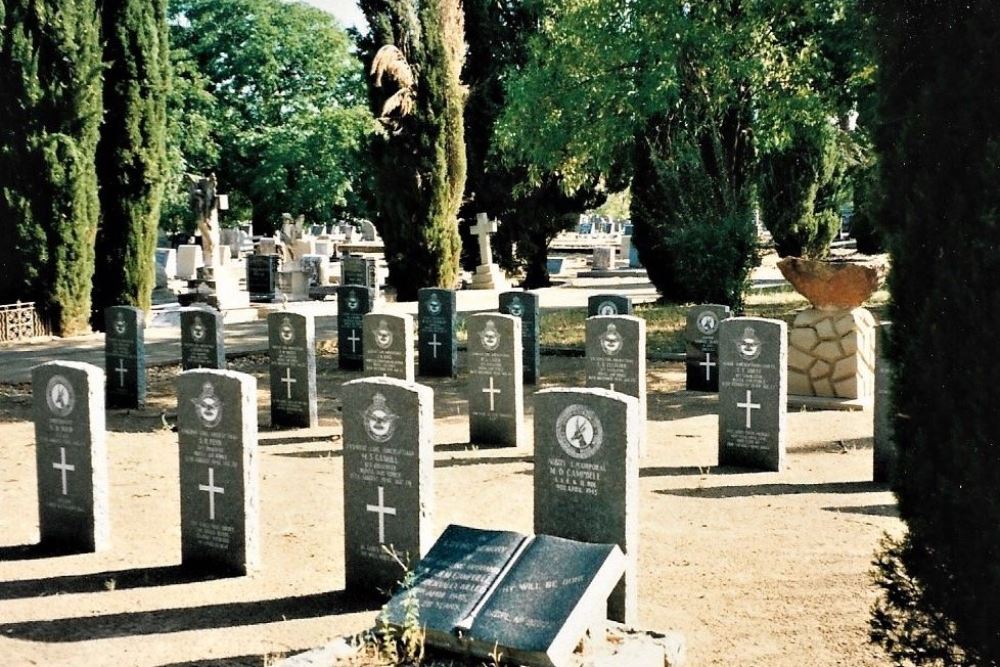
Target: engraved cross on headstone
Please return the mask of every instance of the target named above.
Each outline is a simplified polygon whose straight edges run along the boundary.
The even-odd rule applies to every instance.
[[[436,359],[438,355],[438,349],[443,343],[437,340],[437,336],[434,332],[432,339],[428,344],[432,347],[433,357]]]
[[[280,382],[284,383],[286,387],[286,399],[291,399],[291,385],[297,383],[297,379],[291,377],[291,368],[287,367],[285,377],[280,380]]]
[[[62,491],[62,495],[67,495],[68,491],[67,482],[67,472],[75,471],[75,465],[66,464],[66,452],[65,447],[60,447],[61,461],[52,463],[52,467],[60,471],[61,475]]]
[[[379,536],[379,544],[385,544],[385,515],[396,515],[396,508],[385,506],[384,499],[384,487],[378,486],[378,505],[366,504],[366,511],[373,513],[377,513],[379,524],[378,528]]]
[[[760,409],[761,405],[758,403],[751,403],[752,391],[748,389],[746,392],[746,398],[744,403],[736,402],[736,407],[745,409],[746,413],[745,420],[745,428],[751,428],[752,422],[752,410]]]
[[[356,343],[362,339],[357,335],[357,329],[351,329],[351,335],[347,338],[351,343],[351,348],[352,353],[356,353]]]
[[[483,393],[487,393],[489,395],[490,407],[490,413],[495,411],[495,394],[500,394],[503,392],[501,390],[494,387],[494,377],[490,375],[489,382],[489,387],[481,389]]]
[[[717,363],[711,361],[711,353],[706,352],[706,360],[697,364],[705,368],[705,380],[708,381],[711,379],[711,368],[717,366]]]
[[[492,255],[490,241],[490,234],[496,232],[498,228],[496,220],[490,221],[486,213],[479,213],[476,218],[477,224],[470,229],[471,233],[478,236],[480,255],[480,265],[488,265],[492,264]]]
[[[224,487],[215,486],[214,479],[214,468],[210,467],[208,469],[208,485],[203,484],[198,486],[199,491],[206,491],[209,495],[209,517],[213,522],[215,519],[215,504],[214,495],[217,493],[224,494]]]
[[[128,369],[124,365],[124,360],[120,358],[119,359],[118,367],[113,370],[118,375],[119,379],[119,386],[124,388],[124,376],[128,373]]]

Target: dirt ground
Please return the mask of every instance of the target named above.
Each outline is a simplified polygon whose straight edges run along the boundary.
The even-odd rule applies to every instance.
[[[231,368],[254,374],[259,381],[263,568],[251,577],[198,580],[180,569],[177,435],[162,425],[161,412],[174,415],[173,381],[178,366],[150,371],[150,400],[145,410],[109,412],[108,429],[113,547],[105,553],[42,558],[23,547],[38,541],[33,439],[29,387],[0,387],[0,651],[6,665],[265,665],[280,657],[370,626],[377,611],[355,608],[344,598],[341,434],[339,384],[360,375],[337,371],[335,356],[319,357],[320,428],[270,431],[263,356],[231,361]],[[872,483],[872,416],[870,412],[790,412],[787,471],[779,474],[716,468],[716,396],[684,392],[681,363],[652,363],[649,369],[649,450],[641,469],[639,576],[640,625],[653,630],[678,630],[687,637],[689,665],[870,666],[890,664],[881,651],[867,642],[867,615],[875,593],[867,573],[881,534],[902,531],[891,492]],[[530,532],[532,527],[532,449],[477,450],[470,447],[462,379],[427,382],[436,391],[436,526],[441,531],[448,523]],[[581,359],[543,357],[543,386],[583,384]],[[533,388],[528,388],[525,407],[531,420]]]

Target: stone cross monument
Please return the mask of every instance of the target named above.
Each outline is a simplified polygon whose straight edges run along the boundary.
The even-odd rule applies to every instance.
[[[490,234],[495,233],[499,227],[497,221],[490,221],[486,213],[479,213],[476,217],[477,223],[469,231],[478,237],[480,254],[480,263],[477,267],[474,275],[472,285],[473,289],[506,289],[507,285],[505,277],[497,265],[493,263],[490,242]]]

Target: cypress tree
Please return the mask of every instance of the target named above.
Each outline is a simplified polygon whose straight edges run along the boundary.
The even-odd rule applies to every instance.
[[[154,282],[154,249],[166,174],[165,131],[169,68],[169,52],[167,44],[166,0],[103,0],[101,10],[106,68],[103,91],[105,114],[97,155],[97,167],[100,190],[101,217],[97,238],[97,262],[93,294],[95,326],[100,326],[103,308],[113,305],[132,305],[149,310]]]
[[[892,333],[889,349],[895,365],[894,428],[900,458],[894,483],[901,516],[908,526],[908,544],[900,552],[908,577],[921,585],[916,608],[901,609],[902,590],[889,588],[877,613],[881,623],[901,621],[895,628],[876,628],[884,643],[902,665],[902,656],[919,664],[932,663],[925,649],[903,654],[899,640],[926,641],[925,629],[907,623],[915,619],[945,619],[966,658],[946,658],[948,664],[1000,664],[1000,638],[996,620],[1000,615],[1000,430],[994,386],[1000,373],[1000,358],[995,353],[1000,321],[1000,187],[1000,77],[1000,5],[993,0],[972,0],[961,3],[874,3],[878,21],[880,122],[874,141],[880,158],[882,217],[893,258],[890,278]]]
[[[34,300],[57,334],[66,335],[87,330],[90,313],[90,292],[94,269],[94,245],[99,209],[94,162],[102,111],[100,29],[94,0],[3,0],[0,4],[0,220],[0,267],[5,274],[0,283],[0,303]]]
[[[372,157],[376,195],[376,224],[385,243],[385,254],[390,273],[389,278],[400,300],[413,300],[419,288],[430,286],[453,287],[457,281],[461,246],[456,217],[464,189],[466,166],[463,119],[465,92],[459,80],[464,54],[462,9],[458,0],[360,0],[372,31],[363,44],[370,65],[369,92],[373,111],[382,121],[384,132],[373,140]]]

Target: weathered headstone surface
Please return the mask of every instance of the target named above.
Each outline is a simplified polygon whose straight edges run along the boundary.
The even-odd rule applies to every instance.
[[[272,302],[275,298],[276,292],[279,257],[273,254],[259,254],[246,257],[246,283],[251,301],[260,302]]]
[[[349,592],[371,598],[382,598],[380,592],[389,593],[405,573],[385,549],[391,549],[405,563],[412,564],[427,552],[433,539],[433,391],[428,387],[392,378],[365,378],[343,384],[345,563],[346,588]]]
[[[540,373],[540,319],[539,298],[537,293],[522,291],[504,292],[499,295],[499,312],[521,318],[524,383],[536,384]]]
[[[363,316],[372,311],[374,300],[374,292],[369,288],[351,285],[337,287],[338,315],[338,364],[340,369],[351,370],[362,370],[364,365],[363,324]]]
[[[694,391],[717,392],[719,384],[718,359],[719,329],[722,321],[732,316],[729,306],[714,304],[704,304],[692,307],[688,312],[685,331],[686,347],[686,389]]]
[[[257,457],[257,437],[256,378],[242,373],[220,370],[193,370],[182,373],[177,380],[182,565],[191,568],[245,574],[259,565],[259,479]]]
[[[885,338],[890,335],[891,323],[882,323],[877,331],[876,338],[877,343],[875,365],[874,425],[873,468],[873,481],[883,483],[892,481],[896,465],[897,449],[894,440],[893,413],[893,369],[890,361],[885,355]]]
[[[639,433],[640,426],[638,401],[633,397],[602,389],[543,389],[535,395],[534,529],[536,533],[595,543],[617,544],[626,556],[625,575],[609,599],[608,618],[632,625],[637,622],[637,560],[639,549],[638,513]]]
[[[410,382],[414,382],[414,356],[413,323],[412,316],[405,314],[396,315],[384,313],[369,313],[364,315],[363,326],[364,349],[363,353],[365,374],[371,376],[383,376],[401,379]]]
[[[633,307],[630,297],[617,294],[601,294],[588,297],[588,317],[596,316],[600,315],[604,316],[615,315],[633,315]]]
[[[471,443],[479,445],[520,446],[524,443],[524,424],[521,322],[519,318],[501,314],[476,314],[467,317],[469,374],[468,387]]]
[[[112,306],[105,310],[106,395],[108,408],[136,408],[145,404],[146,384],[144,338],[144,314],[142,310],[131,306]]]
[[[418,291],[418,333],[419,375],[427,376],[455,377],[457,370],[457,339],[455,334],[457,309],[455,291],[441,288],[423,288]]]
[[[98,367],[78,362],[49,362],[32,368],[33,417],[35,429],[40,536],[42,545],[69,552],[85,552],[101,550],[109,547],[109,503],[105,427],[104,374]]]
[[[644,427],[646,420],[646,322],[641,318],[630,316],[595,316],[586,319],[586,386],[604,388],[634,396],[639,400],[640,424]]]
[[[181,336],[181,351],[182,371],[201,368],[212,369],[226,369],[224,338],[224,326],[222,313],[213,309],[192,307],[182,309],[180,318]]]
[[[784,468],[786,432],[787,370],[787,325],[781,321],[758,318],[741,317],[724,320],[720,326],[719,455],[719,466],[740,466],[780,472]]]
[[[271,426],[311,427],[318,424],[316,382],[315,335],[314,321],[312,316],[289,312],[275,312],[268,315],[270,370]]]
[[[592,266],[594,270],[605,271],[615,269],[615,248],[610,246],[598,246],[593,249],[593,255]]]
[[[379,298],[379,289],[377,273],[377,263],[375,259],[357,256],[349,255],[342,258],[341,267],[342,274],[341,285],[356,285],[373,289],[373,302]]]

